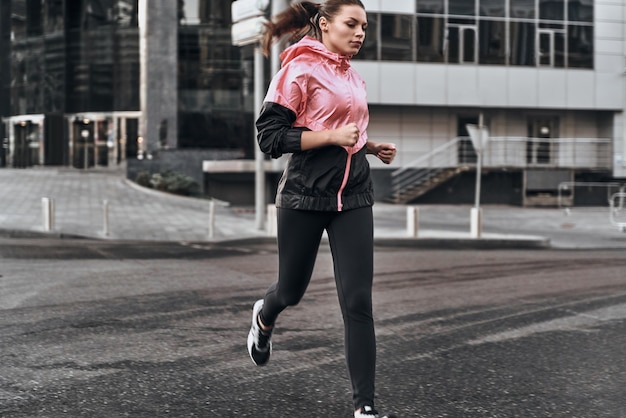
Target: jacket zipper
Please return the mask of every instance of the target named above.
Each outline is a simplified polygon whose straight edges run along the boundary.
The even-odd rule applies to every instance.
[[[343,208],[342,195],[348,181],[351,165],[353,151],[352,147],[348,148],[346,147],[347,154],[348,154],[342,182],[337,194],[337,203],[338,211],[341,212]],[[348,73],[344,73],[347,77],[348,89],[350,90],[350,94],[347,96],[351,99],[354,98],[354,93],[353,89],[352,82]],[[350,109],[352,109],[353,103],[350,104]]]
[[[337,201],[338,211],[341,212],[343,207],[342,194],[346,186],[348,181],[351,164],[352,156],[352,150],[349,150],[346,165],[342,182],[337,194]]]

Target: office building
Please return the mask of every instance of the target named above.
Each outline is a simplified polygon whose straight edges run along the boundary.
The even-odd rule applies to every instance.
[[[371,116],[368,132],[372,139],[396,142],[400,153],[391,168],[371,159],[377,199],[406,203],[473,203],[476,169],[480,159],[483,202],[521,205],[606,204],[607,191],[626,183],[625,65],[626,53],[626,5],[620,0],[362,0],[368,12],[369,26],[365,45],[352,64],[367,82]],[[193,171],[195,176],[213,176],[212,188],[223,190],[254,181],[250,171],[235,168],[201,175],[203,161],[240,161],[254,158],[252,46],[237,48],[230,43],[230,1],[192,0],[162,3],[133,0],[9,0],[0,5],[0,110],[6,139],[0,165],[23,166],[56,164],[83,167],[127,163],[131,170],[170,168]],[[467,125],[490,135],[484,144],[472,141]],[[280,170],[280,162],[267,173],[272,183]]]

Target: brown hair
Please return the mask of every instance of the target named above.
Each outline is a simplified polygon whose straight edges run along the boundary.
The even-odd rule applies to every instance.
[[[338,14],[342,6],[349,5],[356,5],[365,8],[361,0],[327,0],[320,4],[308,1],[302,1],[292,5],[284,11],[274,16],[271,21],[265,24],[266,28],[262,43],[263,51],[266,56],[270,53],[271,46],[274,40],[279,38],[286,34],[291,34],[290,40],[302,37],[308,34],[316,38],[321,40],[321,32],[319,26],[319,21],[320,17],[324,17],[330,21]]]

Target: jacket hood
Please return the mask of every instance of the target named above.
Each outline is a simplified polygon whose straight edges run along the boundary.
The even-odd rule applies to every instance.
[[[339,67],[344,68],[348,68],[350,65],[350,60],[352,56],[338,54],[330,51],[326,47],[322,42],[310,36],[306,36],[298,42],[290,46],[283,51],[280,56],[282,62],[282,66],[286,65],[297,57],[302,56],[307,56],[311,58],[322,57],[334,63]]]

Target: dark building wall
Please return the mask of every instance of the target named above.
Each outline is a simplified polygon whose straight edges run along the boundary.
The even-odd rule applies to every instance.
[[[484,170],[481,180],[481,203],[488,204],[521,205],[523,201],[523,173],[520,171],[490,171]],[[476,173],[472,171],[461,173],[410,203],[414,204],[473,204],[475,200]]]
[[[11,1],[1,1],[0,4],[0,116],[6,116],[10,115],[10,82],[11,78],[10,71],[10,47]],[[0,139],[4,137],[4,132],[0,130]]]

